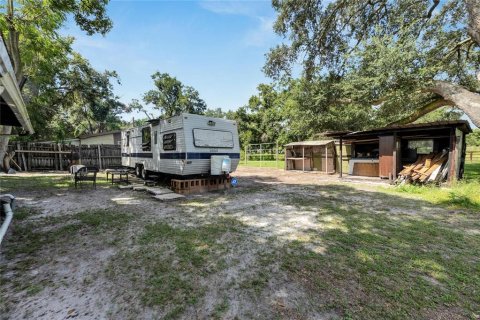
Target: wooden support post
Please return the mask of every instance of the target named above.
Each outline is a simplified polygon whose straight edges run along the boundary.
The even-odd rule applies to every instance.
[[[28,171],[27,163],[25,158],[25,154],[22,152],[21,154],[23,166],[24,166],[24,171]]]
[[[325,173],[329,174],[328,173],[328,144],[326,144],[325,147]]]
[[[20,152],[18,152],[14,155],[16,156],[16,160],[18,161],[15,161],[19,164],[21,164],[21,160],[20,162],[21,157]],[[18,141],[16,144],[16,149],[19,150],[20,148],[20,144]]]
[[[58,158],[59,156],[59,166],[61,171],[65,170],[63,168],[63,159],[61,151],[62,151],[61,144],[58,144],[58,149],[59,153]]]
[[[260,167],[262,167],[263,162],[263,158],[262,151],[263,153],[262,148],[262,144],[260,144]]]
[[[456,164],[456,138],[455,129],[453,126],[450,131],[450,140],[449,161],[448,182],[451,183],[455,181],[456,179],[456,174],[455,170]]]
[[[393,160],[392,169],[392,181],[395,181],[397,178],[397,166],[398,162],[397,153],[397,134],[398,133],[394,132],[393,137],[393,145],[394,143],[393,149],[392,162]]]
[[[464,172],[465,168],[466,148],[466,135],[463,131],[462,134],[462,139],[461,160],[459,172],[459,179],[463,179]]]
[[[57,172],[59,170],[57,158],[57,153],[55,152],[57,148],[56,144],[54,144],[53,147],[53,152],[54,150],[53,156],[53,160],[54,168]]]
[[[305,169],[305,149],[303,145],[302,147],[302,170],[304,173]]]
[[[82,164],[82,151],[81,153],[82,149],[81,151],[82,147],[81,140],[79,142],[79,163],[77,164]]]
[[[278,170],[278,140],[276,143],[276,167]]]
[[[98,153],[98,159],[99,165],[99,169],[102,170],[101,152],[101,146],[99,145],[97,145]]]
[[[27,164],[28,170],[31,170],[32,166],[32,160],[33,154],[29,153],[27,156]],[[31,148],[31,143],[27,143],[27,148],[30,152]]]
[[[343,170],[343,158],[342,137],[340,137],[340,152],[339,169],[339,177],[342,178]]]

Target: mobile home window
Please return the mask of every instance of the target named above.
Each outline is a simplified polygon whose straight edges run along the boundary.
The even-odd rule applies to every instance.
[[[130,131],[127,131],[126,134],[126,144],[127,148],[129,146],[130,138]]]
[[[194,141],[194,145],[197,147],[225,148],[234,148],[233,136],[232,132],[226,131],[215,130],[201,129],[193,129]]]
[[[163,137],[163,150],[168,151],[176,150],[176,133],[170,133],[168,134],[164,134]]]
[[[150,127],[146,127],[142,129],[142,150],[145,151],[151,151],[151,129]]]
[[[157,131],[154,131],[154,143],[156,146],[157,142]]]

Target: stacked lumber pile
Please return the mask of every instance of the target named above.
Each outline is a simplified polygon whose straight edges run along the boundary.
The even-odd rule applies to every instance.
[[[399,176],[396,181],[396,184],[405,184],[412,183],[416,184],[435,183],[439,183],[446,180],[448,173],[448,151],[444,151],[437,153],[431,153],[427,155],[420,155],[414,163],[403,167],[405,168],[399,173]]]

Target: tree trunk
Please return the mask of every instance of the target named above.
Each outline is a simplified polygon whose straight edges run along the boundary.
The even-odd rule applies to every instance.
[[[10,134],[12,130],[12,126],[0,126],[0,166],[2,170],[6,170],[3,167],[3,160],[5,156],[7,151]]]
[[[429,88],[426,90],[437,94],[441,96],[446,100],[453,103],[457,107],[463,111],[477,127],[480,127],[480,94],[475,93],[470,91],[459,85],[443,81],[436,81],[433,87]]]
[[[480,46],[480,0],[465,0],[465,3],[468,14],[468,22],[467,31],[469,35],[472,39],[474,41]]]
[[[430,112],[444,106],[455,106],[464,112],[477,127],[480,127],[480,94],[471,92],[459,85],[442,81],[436,81],[433,87],[426,88],[425,91],[434,93],[442,97],[418,109],[413,113],[407,117],[392,123],[389,125],[398,125],[411,123]]]

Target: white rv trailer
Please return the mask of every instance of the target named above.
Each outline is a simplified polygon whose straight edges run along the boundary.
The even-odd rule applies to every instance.
[[[145,179],[149,173],[158,173],[183,176],[209,175],[211,170],[211,156],[224,156],[231,163],[230,172],[235,171],[240,160],[240,149],[237,125],[235,121],[185,113],[178,116],[163,120],[154,120],[143,126],[122,130],[122,165],[135,169],[137,175]]]

